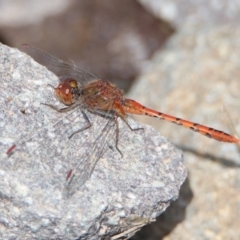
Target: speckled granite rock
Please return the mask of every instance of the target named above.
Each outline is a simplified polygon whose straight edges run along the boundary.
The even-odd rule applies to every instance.
[[[93,150],[94,142],[101,133],[106,120],[89,113],[89,117],[94,126],[80,134],[76,134],[71,140],[67,138],[75,127],[84,123],[79,110],[73,113],[61,114],[39,103],[44,102],[58,104],[52,89],[47,87],[47,84],[58,85],[58,79],[43,67],[34,62],[27,56],[17,50],[0,45],[0,102],[1,106],[0,117],[0,149],[1,153],[0,164],[0,220],[1,224],[0,233],[1,239],[119,239],[123,237],[128,238],[144,225],[152,221],[168,207],[171,202],[177,198],[179,189],[186,176],[186,171],[183,165],[181,152],[172,145],[164,138],[160,136],[150,126],[144,126],[144,131],[132,132],[120,120],[120,138],[119,147],[124,155],[123,159],[114,148],[114,131],[107,132],[108,140],[100,139],[105,145],[105,154],[98,162],[93,173],[83,186],[75,189],[74,193],[70,196],[64,195],[64,188],[68,171],[76,166],[79,162],[91,159],[87,154]],[[11,156],[7,156],[6,151],[16,141],[17,147]],[[142,126],[136,123],[132,122],[133,125]]]

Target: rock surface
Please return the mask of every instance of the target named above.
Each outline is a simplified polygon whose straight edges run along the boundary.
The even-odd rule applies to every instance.
[[[164,138],[160,136],[149,126],[144,126],[144,131],[131,132],[120,120],[120,136],[119,147],[123,154],[123,158],[114,148],[114,129],[102,132],[107,120],[89,113],[88,115],[93,125],[90,129],[75,135],[72,139],[68,139],[69,134],[84,123],[79,110],[72,113],[59,113],[40,103],[51,103],[61,107],[47,83],[57,87],[58,81],[57,77],[19,51],[0,44],[0,77],[1,81],[0,90],[0,102],[1,106],[0,117],[0,149],[1,153],[0,166],[1,227],[0,232],[1,239],[78,239],[119,239],[123,237],[127,238],[131,236],[144,225],[152,221],[168,207],[171,202],[177,198],[179,189],[186,176],[186,171],[183,165],[181,152],[172,145]],[[70,196],[65,194],[66,176],[70,169],[75,169],[81,161],[89,161],[90,166],[92,154],[99,154],[99,150],[93,151],[95,141],[99,135],[104,148],[104,154],[98,162],[89,180],[81,187],[77,187]],[[17,143],[17,149],[8,157],[6,151],[13,143]],[[132,126],[142,126],[135,123],[131,121]]]

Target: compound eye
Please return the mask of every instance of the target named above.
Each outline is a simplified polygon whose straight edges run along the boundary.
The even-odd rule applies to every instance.
[[[71,105],[74,101],[74,97],[71,85],[70,86],[69,81],[64,81],[64,82],[59,84],[57,88],[55,89],[55,93],[59,100],[66,105]]]

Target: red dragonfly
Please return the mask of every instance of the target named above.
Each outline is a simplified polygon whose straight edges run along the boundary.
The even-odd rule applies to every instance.
[[[91,123],[88,118],[84,110],[86,110],[108,118],[114,121],[116,126],[116,148],[121,153],[117,146],[118,142],[118,128],[117,119],[120,117],[128,126],[132,131],[137,129],[132,129],[127,120],[127,114],[132,114],[145,115],[168,121],[184,127],[219,141],[231,143],[238,143],[240,140],[231,135],[222,131],[183,119],[162,113],[146,107],[135,101],[130,99],[124,98],[122,90],[121,90],[111,83],[103,80],[92,74],[84,71],[74,66],[60,60],[34,47],[25,45],[21,49],[31,56],[39,63],[45,66],[51,71],[59,77],[60,81],[59,85],[55,88],[55,93],[59,100],[67,106],[63,109],[59,109],[54,106],[49,104],[44,104],[59,112],[65,112],[73,110],[75,108],[80,107],[84,117],[88,123],[85,127],[73,133],[70,137],[79,132],[91,127]],[[73,177],[72,170],[70,170],[66,180],[71,181],[72,177]],[[16,146],[15,144],[6,152],[10,155]],[[92,169],[88,171],[87,178],[90,176],[96,163],[94,163]],[[100,156],[94,160],[97,162]],[[86,179],[82,181],[84,183]]]

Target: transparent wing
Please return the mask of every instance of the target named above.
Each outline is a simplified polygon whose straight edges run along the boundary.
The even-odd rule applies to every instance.
[[[109,118],[106,124],[102,130],[99,135],[95,140],[92,146],[93,147],[89,147],[89,152],[85,153],[84,157],[83,155],[81,161],[78,161],[78,163],[75,167],[75,168],[70,170],[69,176],[67,176],[66,193],[68,195],[73,195],[77,188],[81,187],[90,177],[98,161],[103,155],[107,150],[108,146],[109,140],[113,139],[115,133],[116,127],[116,123],[114,119],[113,118]]]
[[[42,65],[46,66],[46,67],[60,78],[60,82],[68,78],[73,78],[78,81],[81,85],[85,85],[88,82],[92,80],[99,79],[99,77],[95,76],[95,75],[82,70],[55,57],[39,49],[29,45],[25,44],[20,47],[20,50],[26,53],[30,56],[36,61]]]

